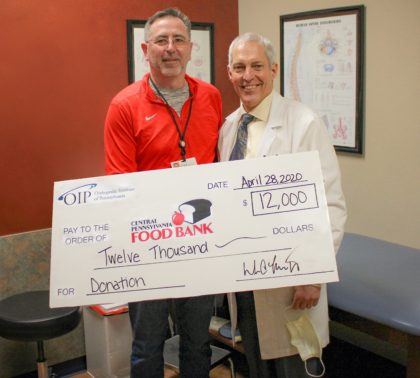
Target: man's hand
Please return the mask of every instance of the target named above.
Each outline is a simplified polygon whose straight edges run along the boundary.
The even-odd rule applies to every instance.
[[[291,307],[295,310],[301,309],[302,310],[306,308],[308,309],[318,304],[319,296],[320,298],[321,285],[304,285],[300,286],[294,286],[294,295]]]

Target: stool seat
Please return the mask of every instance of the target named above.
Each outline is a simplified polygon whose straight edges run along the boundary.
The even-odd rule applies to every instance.
[[[73,330],[80,322],[81,314],[78,307],[58,308],[53,309],[49,307],[49,291],[32,291],[13,295],[0,301],[0,336],[9,339],[19,341],[33,341],[37,343],[38,351],[37,364],[38,378],[46,378],[50,377],[47,361],[45,357],[43,341],[45,340],[61,336]]]
[[[32,291],[13,295],[0,301],[0,336],[9,339],[21,341],[35,341],[51,339],[65,334],[76,328],[80,321],[81,315],[78,307],[58,308],[49,308],[49,291]]]

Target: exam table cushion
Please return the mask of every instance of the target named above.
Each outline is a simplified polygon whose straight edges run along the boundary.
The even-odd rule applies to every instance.
[[[412,335],[420,336],[420,250],[357,234],[346,233],[337,255],[337,263],[340,282],[328,283],[328,295],[329,305],[350,313],[381,323]]]

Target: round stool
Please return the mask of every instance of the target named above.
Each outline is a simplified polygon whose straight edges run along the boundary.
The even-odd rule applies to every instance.
[[[8,339],[20,341],[36,341],[38,348],[37,366],[38,376],[44,378],[48,377],[48,367],[44,352],[43,341],[63,335],[76,328],[80,321],[81,315],[78,307],[58,308],[49,308],[49,291],[32,291],[13,295],[0,301],[0,336]]]

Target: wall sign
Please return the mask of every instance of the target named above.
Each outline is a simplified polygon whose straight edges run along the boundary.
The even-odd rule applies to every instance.
[[[316,111],[324,121],[337,151],[341,151],[362,154],[363,150],[363,114],[364,100],[363,65],[364,35],[363,25],[364,21],[364,6],[339,8],[284,15],[280,17],[281,49],[280,69],[281,79],[281,94],[304,103]]]

